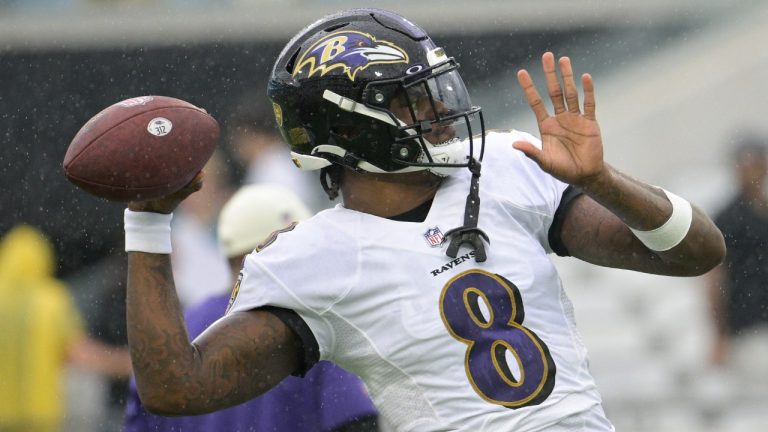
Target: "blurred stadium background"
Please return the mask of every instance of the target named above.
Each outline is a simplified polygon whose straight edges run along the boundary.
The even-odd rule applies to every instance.
[[[766,75],[768,68],[768,2],[725,0],[587,0],[583,1],[443,0],[358,2],[293,0],[0,0],[0,236],[19,221],[39,226],[55,241],[59,257],[59,275],[70,282],[85,316],[90,314],[93,284],[77,283],[89,267],[122,249],[121,205],[94,199],[74,189],[62,176],[60,164],[69,141],[88,118],[118,100],[147,93],[181,97],[207,109],[227,127],[226,118],[244,93],[263,90],[272,61],[288,38],[309,22],[334,10],[363,5],[392,9],[414,19],[458,59],[475,103],[482,106],[490,127],[537,131],[514,77],[518,68],[528,68],[541,85],[539,57],[546,50],[572,57],[577,73],[591,72],[596,82],[598,110],[609,162],[636,177],[680,193],[713,213],[732,189],[727,154],[735,134],[751,129],[768,134],[762,103],[768,102]],[[597,268],[567,259],[556,260],[576,309],[577,321],[590,354],[592,369],[604,396],[606,411],[620,432],[768,431],[768,379],[766,353],[757,354],[749,370],[716,370],[708,365],[711,328],[702,279],[665,278]],[[73,370],[70,381],[71,410],[68,423],[71,431],[99,431],[104,386],[99,378]]]

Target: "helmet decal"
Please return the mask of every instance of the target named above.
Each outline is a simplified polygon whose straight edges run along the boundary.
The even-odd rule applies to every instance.
[[[279,127],[283,127],[283,118],[282,109],[280,105],[272,101],[272,105],[276,121]]]
[[[361,32],[348,30],[336,32],[326,35],[309,48],[300,58],[294,71],[293,76],[301,74],[307,69],[305,79],[317,74],[322,76],[332,70],[342,69],[350,80],[354,81],[357,73],[372,65],[381,64],[409,63],[409,58],[405,50],[391,42],[380,40],[369,34]]]
[[[310,143],[310,138],[305,128],[301,127],[295,127],[297,128],[292,128],[287,131],[288,139],[291,144],[296,145],[301,145]]]

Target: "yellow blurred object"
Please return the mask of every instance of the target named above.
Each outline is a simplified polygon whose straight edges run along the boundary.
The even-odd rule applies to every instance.
[[[23,225],[10,230],[0,244],[0,431],[58,431],[64,414],[63,375],[70,347],[85,336],[82,320],[69,293],[63,284],[54,278],[54,254],[51,243],[36,229]]]

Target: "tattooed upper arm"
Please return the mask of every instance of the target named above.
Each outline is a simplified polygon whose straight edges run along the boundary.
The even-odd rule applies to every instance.
[[[300,366],[302,347],[299,337],[285,324],[272,313],[261,311],[234,312],[216,322],[191,343],[195,358],[188,373],[174,378],[180,384],[165,388],[161,396],[163,400],[161,407],[155,407],[154,412],[173,414],[199,414],[214,411],[244,402],[263,393],[276,385]],[[174,360],[157,353],[158,361],[174,362]],[[176,343],[169,338],[166,342],[170,344]],[[169,364],[168,369],[173,370],[175,365]]]

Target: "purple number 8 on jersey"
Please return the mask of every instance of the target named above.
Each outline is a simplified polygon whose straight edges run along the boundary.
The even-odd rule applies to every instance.
[[[465,369],[471,385],[480,396],[488,402],[514,408],[539,404],[550,395],[554,386],[556,370],[555,365],[547,347],[535,333],[522,325],[524,318],[524,309],[519,290],[513,283],[498,275],[475,269],[461,273],[450,280],[443,289],[440,304],[443,321],[452,336],[468,346],[465,358]],[[517,377],[510,368],[507,359],[509,352],[517,364]]]

